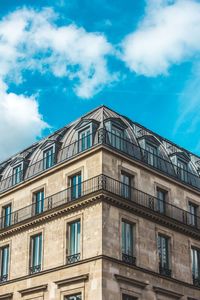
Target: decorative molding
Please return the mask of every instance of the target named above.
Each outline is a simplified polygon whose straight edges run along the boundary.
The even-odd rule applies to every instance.
[[[43,291],[47,290],[48,284],[44,284],[46,285],[42,285],[29,288],[18,291],[21,295],[22,296],[32,293],[37,292]]]
[[[64,285],[73,284],[71,283],[76,283],[88,280],[89,278],[89,274],[86,274],[78,276],[65,279],[53,282],[56,284],[57,284],[58,288],[62,287]]]
[[[178,293],[171,290],[167,290],[159,287],[154,286],[153,289],[157,294],[166,295],[164,296],[169,296],[175,299],[179,299],[185,295]]]
[[[126,277],[116,274],[114,275],[117,281],[123,282],[128,284],[131,285],[144,289],[148,284],[149,283],[144,282],[134,279]]]
[[[1,295],[0,296],[0,300],[9,300],[13,298],[13,293],[9,293]]]

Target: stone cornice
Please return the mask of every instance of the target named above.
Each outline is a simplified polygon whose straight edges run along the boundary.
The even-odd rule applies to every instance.
[[[89,274],[86,274],[78,276],[68,278],[63,280],[56,281],[53,283],[57,284],[58,288],[59,288],[65,285],[73,284],[78,282],[82,282],[88,280],[89,278]]]
[[[171,290],[164,289],[159,287],[154,286],[153,289],[157,294],[164,295],[170,297],[172,297],[174,299],[179,299],[184,296],[184,295]]]
[[[0,296],[0,300],[11,300],[13,297],[13,293],[9,293],[1,295]]]
[[[149,283],[139,281],[135,279],[130,278],[122,276],[118,274],[116,274],[114,275],[117,281],[127,283],[130,285],[131,285],[142,288],[143,290],[148,284]]]
[[[46,285],[35,286],[35,287],[28,288],[21,290],[18,291],[21,295],[22,296],[32,293],[37,292],[42,292],[46,290],[47,290],[48,284],[44,284]]]

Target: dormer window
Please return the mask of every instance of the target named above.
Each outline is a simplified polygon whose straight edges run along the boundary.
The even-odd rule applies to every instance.
[[[78,140],[79,142],[78,148],[79,146],[79,152],[83,151],[91,147],[92,143],[92,140],[91,127],[88,127],[79,132]]]
[[[152,144],[148,142],[147,141],[145,146],[147,158],[148,165],[149,164],[155,167],[157,166],[157,160],[158,150],[157,146]]]
[[[43,152],[43,169],[47,169],[53,166],[54,162],[54,158],[53,147],[51,147],[49,148]]]
[[[123,145],[124,139],[123,141],[124,135],[124,130],[112,124],[111,129],[111,145],[116,148],[120,150],[123,150]]]
[[[177,160],[177,173],[179,178],[183,181],[187,181],[187,174],[188,166],[187,162],[184,161],[179,158]]]
[[[13,168],[12,183],[14,185],[15,185],[21,182],[23,178],[22,164],[19,165]]]

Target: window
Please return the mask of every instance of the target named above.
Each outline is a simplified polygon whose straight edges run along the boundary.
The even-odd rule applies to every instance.
[[[1,266],[0,282],[7,281],[8,277],[8,273],[9,261],[9,246],[6,246],[1,248],[1,264],[0,268]]]
[[[190,202],[189,203],[189,225],[196,226],[197,226],[197,216],[198,206]]]
[[[126,221],[122,221],[122,260],[126,262],[131,264],[135,264],[134,250],[133,247],[133,224],[130,223]]]
[[[53,147],[52,147],[48,149],[43,152],[43,169],[47,169],[53,166],[54,163],[53,156],[54,158],[53,153]]]
[[[30,269],[30,273],[36,273],[41,271],[41,267],[42,253],[42,234],[39,234],[32,237],[31,238],[31,254]]]
[[[66,296],[65,299],[66,300],[81,300],[82,299],[81,294],[75,294],[77,295]]]
[[[81,197],[81,192],[82,188],[81,181],[81,174],[77,174],[71,177],[71,198],[72,200]]]
[[[44,208],[44,190],[41,190],[35,193],[34,194],[33,201],[34,199],[34,213],[35,215],[43,212]]]
[[[91,147],[92,143],[92,137],[91,133],[90,128],[88,128],[80,132],[79,133],[79,152],[82,151],[83,151]]]
[[[147,160],[148,164],[149,164],[156,167],[157,165],[157,158],[158,152],[157,147],[149,143],[146,143],[146,150]]]
[[[157,211],[161,213],[165,213],[166,203],[167,191],[165,191],[159,188],[157,188]]]
[[[187,172],[188,166],[187,168],[187,163],[180,159],[177,159],[177,173],[180,179],[184,181],[187,181]]]
[[[111,145],[116,148],[120,150],[123,150],[123,146],[124,140],[123,141],[124,135],[124,131],[121,129],[113,125],[112,124],[111,135]]]
[[[73,263],[80,260],[80,220],[76,220],[78,221],[73,222],[68,225],[68,250],[67,263]]]
[[[121,173],[121,195],[122,197],[130,199],[131,197],[131,176],[125,173]]]
[[[137,298],[130,295],[123,294],[122,296],[122,300],[137,300]]]
[[[199,287],[200,287],[200,250],[199,250],[192,248],[191,250],[192,266],[192,274],[194,286],[195,285]]]
[[[7,205],[2,208],[2,226],[3,228],[7,227],[11,225],[11,204]]]
[[[13,185],[15,185],[21,182],[22,180],[22,166],[21,164],[19,165],[14,168],[13,169],[13,174],[12,181]]]
[[[160,274],[167,276],[171,276],[171,271],[169,267],[169,238],[161,235],[158,235],[158,242],[157,240],[158,245],[159,263],[159,270]]]

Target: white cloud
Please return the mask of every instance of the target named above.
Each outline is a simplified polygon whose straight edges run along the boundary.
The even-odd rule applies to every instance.
[[[108,43],[104,35],[99,33],[92,33],[88,32],[83,28],[78,27],[74,24],[62,26],[58,26],[56,23],[58,16],[50,9],[44,9],[41,11],[23,8],[9,14],[0,20],[0,160],[15,152],[33,142],[37,137],[41,135],[43,129],[48,127],[40,113],[38,103],[33,95],[31,98],[24,95],[19,95],[9,92],[9,83],[21,84],[24,80],[24,71],[38,71],[44,74],[48,72],[59,78],[66,77],[71,80],[74,91],[79,97],[86,98],[90,98],[105,86],[117,78],[115,74],[110,74],[107,65],[107,56],[113,53],[112,46]]]
[[[48,127],[48,124],[44,122],[41,116],[38,111],[38,104],[34,97],[27,97],[23,95],[17,95],[13,93],[9,93],[7,90],[7,86],[2,82],[0,82],[0,159],[4,159],[15,152],[24,147],[28,146],[42,131],[44,129]]]
[[[50,72],[57,77],[67,77],[73,81],[73,87],[78,96],[84,98],[90,98],[95,94],[105,85],[110,83],[117,78],[115,74],[110,74],[107,65],[107,56],[113,53],[112,46],[107,41],[104,35],[99,33],[93,33],[87,32],[84,28],[78,27],[74,24],[63,26],[56,26],[56,19],[57,17],[51,9],[45,9],[40,12],[26,9],[21,9],[9,15],[0,22],[0,75],[10,77],[19,83],[23,79],[20,71],[25,69],[38,70],[41,72]]]
[[[193,57],[200,52],[200,2],[193,0],[149,0],[144,18],[138,26],[137,30],[126,37],[122,43],[122,58],[130,69],[135,72],[147,76],[155,76],[163,74],[166,75],[169,69],[172,64],[178,64]]]

